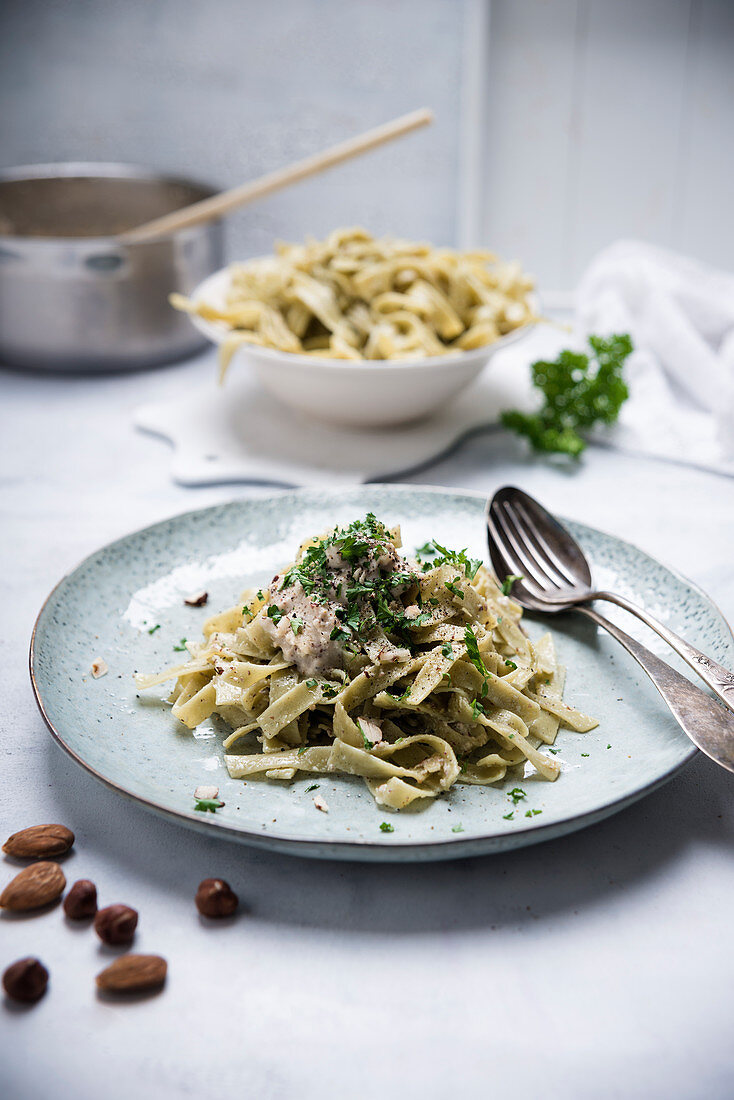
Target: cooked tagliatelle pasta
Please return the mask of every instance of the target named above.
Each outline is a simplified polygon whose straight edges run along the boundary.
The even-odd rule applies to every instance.
[[[487,251],[461,252],[393,238],[376,239],[361,228],[338,229],[323,241],[308,239],[304,245],[278,243],[275,255],[233,265],[225,303],[192,302],[180,295],[171,295],[171,303],[177,308],[226,325],[233,333],[222,349],[223,372],[237,347],[246,342],[295,353],[351,360],[400,359],[440,355],[490,344],[509,332],[536,320],[529,296],[533,283],[517,263],[505,263]]]
[[[299,773],[341,773],[363,777],[378,804],[399,810],[419,799],[434,798],[458,782],[485,786],[502,780],[510,769],[530,764],[544,780],[556,780],[560,765],[541,748],[554,742],[559,725],[584,733],[598,723],[562,701],[564,668],[558,663],[550,633],[533,643],[521,627],[521,608],[479,561],[431,542],[412,557],[402,556],[399,528],[390,530],[372,515],[303,543],[294,562],[276,575],[267,589],[246,591],[242,602],[206,621],[203,642],[188,644],[189,660],[157,675],[138,675],[138,685],[145,688],[173,679],[172,713],[191,729],[216,712],[234,729],[224,742],[226,766],[234,779],[263,774],[269,779],[290,780]]]

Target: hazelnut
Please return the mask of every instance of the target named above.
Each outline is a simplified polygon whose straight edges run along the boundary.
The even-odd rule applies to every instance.
[[[133,939],[138,920],[138,913],[130,907],[120,904],[113,904],[98,911],[94,920],[94,927],[100,939],[106,944],[115,946],[129,944]]]
[[[4,972],[2,980],[3,987],[7,996],[19,1002],[32,1003],[38,1000],[46,991],[49,975],[47,970],[37,958],[27,957],[17,961],[9,966]]]
[[[196,907],[202,915],[211,918],[217,918],[228,917],[234,914],[238,905],[238,897],[226,882],[217,878],[207,878],[200,883],[195,898]]]
[[[94,916],[97,911],[97,892],[95,884],[89,880],[78,880],[73,885],[64,900],[63,907],[66,917],[71,920],[82,920]]]

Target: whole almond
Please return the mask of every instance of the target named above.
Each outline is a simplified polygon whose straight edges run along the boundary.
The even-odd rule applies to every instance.
[[[94,916],[97,911],[97,892],[95,884],[89,880],[78,880],[73,885],[63,901],[63,908],[66,915],[70,920],[83,920]]]
[[[65,853],[72,847],[75,838],[73,832],[61,824],[45,824],[30,827],[13,834],[8,838],[3,846],[2,851],[9,856],[17,858],[46,858],[58,856]]]
[[[13,878],[0,895],[0,907],[15,911],[22,911],[40,908],[57,899],[62,893],[66,884],[65,876],[57,863],[51,862],[39,862],[24,869]]]
[[[223,880],[216,878],[207,878],[200,883],[195,899],[196,907],[202,915],[211,918],[219,918],[232,916],[238,907],[238,898],[229,885]]]
[[[153,989],[163,984],[167,971],[167,963],[161,956],[129,954],[120,957],[96,976],[97,987],[104,992],[125,993],[140,992]]]
[[[115,946],[129,944],[133,939],[138,920],[138,915],[136,911],[127,905],[115,904],[97,911],[94,922],[94,927],[100,939],[106,944]]]
[[[44,993],[47,987],[49,974],[47,970],[37,958],[29,957],[18,960],[5,970],[2,980],[3,987],[8,997],[23,1003],[32,1003],[38,1000]]]

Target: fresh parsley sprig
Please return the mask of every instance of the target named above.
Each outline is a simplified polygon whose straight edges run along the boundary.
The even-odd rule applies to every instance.
[[[630,394],[623,377],[623,365],[633,349],[632,339],[626,333],[605,337],[589,336],[590,354],[563,349],[554,361],[536,361],[531,367],[533,383],[544,395],[544,404],[537,413],[527,414],[513,409],[502,414],[502,422],[505,427],[527,437],[534,451],[565,454],[577,458],[587,445],[580,433],[598,424],[611,424],[616,422],[622,405]]]

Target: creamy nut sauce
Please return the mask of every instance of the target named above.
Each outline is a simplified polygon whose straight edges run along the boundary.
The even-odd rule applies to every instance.
[[[414,565],[402,557],[388,539],[359,534],[359,553],[356,557],[353,546],[348,560],[341,554],[338,536],[344,532],[336,532],[318,543],[324,550],[319,567],[304,577],[307,587],[288,570],[275,575],[267,591],[264,625],[274,644],[281,649],[286,660],[307,677],[327,674],[331,670],[341,669],[359,653],[367,654],[371,660],[384,664],[410,659],[409,651],[390,640],[377,620],[380,608],[386,606],[400,616],[405,616],[406,609],[401,597],[418,583],[418,576]],[[297,566],[306,560],[302,554]],[[413,600],[407,617],[415,606]],[[380,595],[385,602],[380,606]]]

